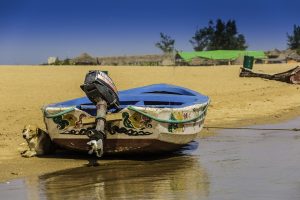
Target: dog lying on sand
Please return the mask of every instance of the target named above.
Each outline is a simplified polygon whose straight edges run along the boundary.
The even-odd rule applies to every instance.
[[[26,125],[23,130],[22,133],[23,137],[26,141],[28,145],[29,149],[22,152],[21,155],[28,158],[30,157],[52,153],[56,150],[55,149],[54,145],[51,140],[49,135],[46,132],[34,125]]]

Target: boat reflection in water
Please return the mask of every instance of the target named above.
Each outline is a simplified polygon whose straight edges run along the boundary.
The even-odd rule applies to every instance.
[[[132,161],[124,160],[101,165],[98,167],[84,167],[67,170],[40,176],[37,182],[37,186],[34,186],[31,181],[27,178],[27,186],[30,186],[28,192],[28,199],[35,199],[38,195],[40,199],[106,199],[114,199],[114,198],[129,199],[207,199],[209,191],[209,184],[208,177],[204,169],[200,166],[199,161],[196,157],[190,156],[177,156],[160,159],[143,161]]]

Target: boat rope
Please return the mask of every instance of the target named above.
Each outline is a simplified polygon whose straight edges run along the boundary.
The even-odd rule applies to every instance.
[[[205,116],[203,116],[207,109],[207,105],[206,107],[199,115],[191,119],[181,120],[172,120],[160,119],[156,117],[144,112],[137,109],[131,106],[128,106],[128,109],[134,111],[151,119],[162,123],[169,123],[178,124],[187,123],[195,121]],[[300,131],[300,128],[290,128],[292,129],[285,128],[287,129],[281,128],[257,128],[243,127],[237,128],[239,127],[225,127],[209,126],[205,126],[202,128],[211,129],[222,129],[241,130],[260,130],[279,131]],[[49,114],[44,108],[44,113],[46,118],[54,118],[68,113],[74,111],[76,107],[72,107],[70,108],[55,114]]]
[[[68,113],[74,111],[76,107],[72,107],[68,109],[67,109],[55,114],[49,114],[46,110],[45,108],[44,110],[44,116],[47,118],[54,118]]]
[[[151,119],[158,122],[163,123],[180,124],[192,122],[198,121],[197,120],[204,117],[208,106],[206,106],[204,110],[199,114],[199,116],[194,117],[194,118],[182,120],[174,120],[172,119],[168,120],[164,119],[160,119],[154,116],[139,110],[131,106],[128,106],[127,108],[132,111],[134,111]]]
[[[189,119],[181,120],[168,119],[170,120],[165,119],[161,119],[144,112],[137,109],[131,106],[128,106],[127,108],[132,111],[134,111],[151,119],[158,122],[163,123],[180,124],[192,122],[194,122],[201,118],[203,118],[206,112],[208,106],[206,106],[204,110],[197,116],[193,118]],[[68,113],[74,111],[76,107],[72,107],[70,108],[65,110],[58,113],[53,114],[49,114],[46,110],[45,108],[44,113],[44,114],[46,118],[54,118]]]
[[[292,128],[290,129],[286,128],[288,129],[280,128],[255,128],[247,127],[249,128],[245,127],[238,128],[232,127],[217,127],[209,126],[205,126],[202,128],[211,129],[225,129],[240,130],[258,130],[258,131],[262,130],[277,131],[300,131],[300,128]]]

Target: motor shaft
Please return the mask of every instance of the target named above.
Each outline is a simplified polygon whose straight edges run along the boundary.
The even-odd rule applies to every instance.
[[[113,82],[110,77],[106,73],[96,70],[92,70],[87,73],[85,79],[84,84],[79,87],[83,90],[94,105],[96,105],[97,113],[95,121],[95,129],[90,130],[86,133],[90,140],[87,144],[90,146],[89,155],[95,152],[98,157],[102,157],[104,150],[104,145],[106,137],[105,131],[106,119],[106,114],[108,109],[117,109],[119,106],[119,100],[117,90]]]

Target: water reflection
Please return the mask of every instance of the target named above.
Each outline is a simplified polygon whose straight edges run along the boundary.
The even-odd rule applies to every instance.
[[[26,179],[26,184],[28,187],[28,198],[31,199],[62,199],[66,200],[71,199],[131,199],[206,199],[209,192],[209,184],[208,177],[204,169],[199,165],[199,161],[197,157],[189,156],[174,156],[172,157],[143,161],[124,160],[107,164],[103,164],[98,167],[84,167],[62,171],[41,176],[37,179]]]
[[[150,158],[146,155],[142,158],[133,158],[109,160],[97,167],[85,167],[44,175],[40,177],[34,177],[13,181],[8,184],[0,184],[0,199],[27,199],[33,200],[38,199],[146,199],[209,199],[214,200],[251,199],[300,199],[300,175],[299,171],[300,159],[300,147],[299,142],[300,132],[264,130],[257,131],[251,130],[225,130],[214,136],[201,139],[199,149],[196,141],[172,156]],[[300,118],[288,122],[275,125],[257,126],[253,128],[300,128]]]

